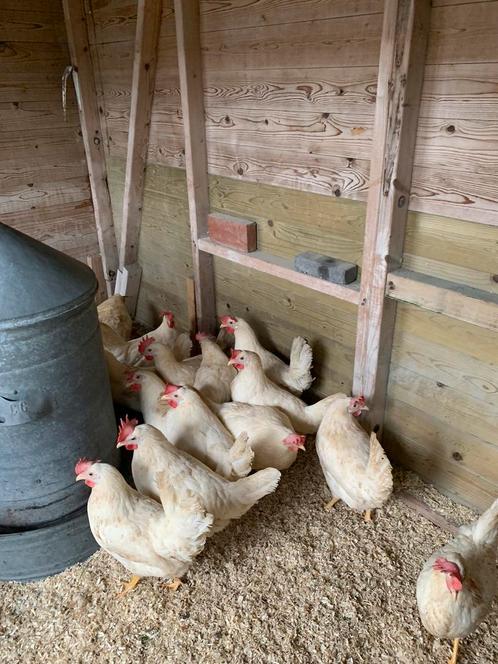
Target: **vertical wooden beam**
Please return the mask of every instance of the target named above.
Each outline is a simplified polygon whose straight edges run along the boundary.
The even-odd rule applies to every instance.
[[[138,247],[142,213],[144,185],[152,107],[154,92],[158,41],[161,23],[162,0],[138,0],[137,18],[128,141],[119,258],[119,271],[115,291],[126,297],[126,304],[131,314],[135,313],[142,269],[138,263]]]
[[[412,173],[419,107],[423,78],[431,9],[431,0],[385,0],[384,18],[381,46],[369,189],[367,203],[365,235],[357,329],[353,386],[353,394],[363,394],[371,405],[366,424],[377,431],[382,428],[396,309],[395,302],[385,298],[386,279],[389,271],[401,265]]]
[[[112,295],[118,266],[118,259],[111,203],[108,187],[104,152],[93,66],[91,58],[86,19],[83,0],[63,0],[65,22],[74,80],[79,110],[81,128],[89,175],[98,239],[106,282],[108,295]]]
[[[98,288],[95,297],[96,304],[99,304],[107,298],[106,283],[103,270],[101,255],[97,256],[87,256],[87,264],[93,271],[97,279],[98,284]]]
[[[214,333],[216,322],[216,311],[213,256],[198,250],[198,238],[207,235],[207,220],[209,208],[208,176],[207,163],[200,40],[200,24],[198,0],[175,0],[176,28],[182,107],[185,138],[185,149],[187,184],[195,289],[195,295],[198,330]]]

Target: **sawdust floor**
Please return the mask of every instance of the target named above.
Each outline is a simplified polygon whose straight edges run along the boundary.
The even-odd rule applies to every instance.
[[[340,503],[331,514],[322,509],[329,497],[314,451],[310,449],[284,476],[279,489],[228,530],[212,538],[176,593],[166,590],[157,579],[143,580],[134,592],[122,598],[115,597],[127,575],[124,569],[108,555],[99,551],[90,560],[48,580],[26,585],[0,582],[0,662],[47,663],[193,663],[327,663],[348,664],[367,663],[446,664],[450,651],[449,642],[437,642],[421,628],[415,604],[415,583],[422,561],[449,536],[393,498],[370,525]],[[487,621],[462,644],[460,664],[498,663],[498,615],[495,607]],[[425,486],[412,474],[396,472],[396,485],[409,489],[451,520],[459,524],[475,516],[467,508],[459,507],[433,489]]]

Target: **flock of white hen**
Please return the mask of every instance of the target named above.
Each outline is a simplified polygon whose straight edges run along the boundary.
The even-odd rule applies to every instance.
[[[367,408],[364,398],[337,393],[309,406],[298,396],[311,385],[312,349],[302,336],[293,340],[289,365],[261,346],[249,323],[236,316],[222,316],[218,340],[198,333],[201,355],[190,358],[192,343],[187,333],[178,334],[172,312],[164,312],[160,326],[149,334],[130,341],[131,321],[121,296],[114,296],[99,306],[99,318],[114,401],[143,414],[144,424],[127,417],[120,424],[117,445],[133,452],[132,473],[136,489],[131,488],[117,469],[105,463],[80,460],[74,471],[92,489],[88,504],[89,524],[98,543],[134,575],[121,594],[129,591],[145,576],[163,577],[174,590],[210,537],[247,512],[257,501],[277,488],[281,471],[290,467],[304,446],[307,434],[316,434],[316,450],[333,499],[325,508],[330,509],[339,499],[371,521],[371,511],[385,505],[393,489],[391,465],[374,433],[369,436],[356,419]],[[461,527],[456,538],[433,555],[424,565],[417,583],[417,600],[422,623],[434,636],[454,639],[451,663],[456,663],[459,639],[473,631],[489,611],[495,593],[498,528],[498,499],[473,525]],[[229,358],[224,351],[230,338],[234,347]]]

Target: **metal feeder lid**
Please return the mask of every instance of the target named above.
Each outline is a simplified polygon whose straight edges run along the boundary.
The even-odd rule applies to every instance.
[[[54,249],[0,222],[0,328],[34,323],[54,316],[77,307],[80,303],[93,296],[97,287],[97,282],[93,271],[81,262]]]

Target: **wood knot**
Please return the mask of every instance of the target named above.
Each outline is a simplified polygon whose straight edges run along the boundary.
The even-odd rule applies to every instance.
[[[458,452],[454,452],[452,455],[453,459],[457,461],[461,461],[463,460],[463,456]]]
[[[455,126],[451,124],[452,125],[448,125],[446,128],[447,133],[452,134],[456,131],[456,130]]]

